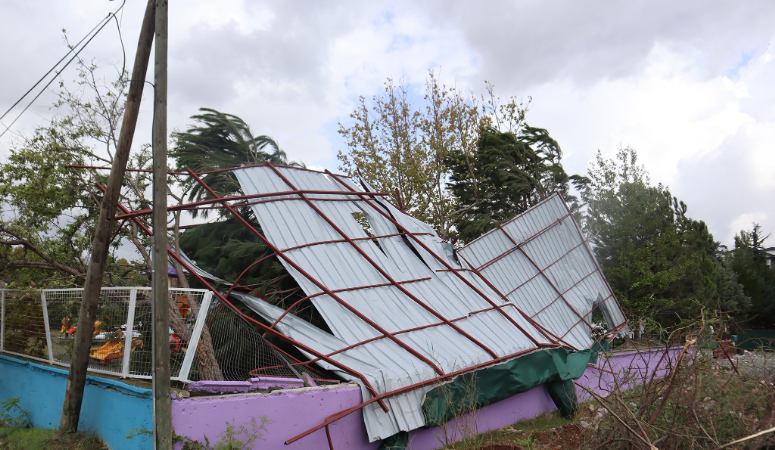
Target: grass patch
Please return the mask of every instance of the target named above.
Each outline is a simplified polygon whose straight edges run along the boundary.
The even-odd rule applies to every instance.
[[[94,436],[87,435],[82,433],[61,433],[55,430],[42,429],[38,428],[23,428],[11,427],[0,424],[0,449],[7,450],[47,450],[52,449],[75,450],[101,450],[107,448],[101,440]]]

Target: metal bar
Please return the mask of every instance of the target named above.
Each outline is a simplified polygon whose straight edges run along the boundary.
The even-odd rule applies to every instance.
[[[130,290],[130,294],[127,315],[127,319],[125,325],[126,326],[124,338],[124,352],[122,358],[122,372],[121,374],[122,378],[128,378],[130,367],[130,359],[134,326],[134,322],[136,311],[137,288],[133,286]]]
[[[330,416],[324,422],[309,429],[285,441],[285,444],[288,445],[354,412],[376,401],[382,400],[419,388],[434,384],[440,381],[450,379],[461,374],[476,370],[496,364],[534,351],[537,349],[528,349],[509,355],[464,369],[449,373],[445,375],[426,380],[381,394],[379,397],[374,397],[355,406],[346,409]]]
[[[272,334],[304,351],[309,353],[317,357],[321,356],[324,361],[360,379],[366,388],[373,396],[377,396],[378,394],[369,381],[364,375],[333,359],[326,357],[319,352],[275,330],[271,330]],[[269,330],[268,326],[244,314],[215,289],[211,284],[197,273],[184,261],[174,252],[168,248],[168,254],[175,259],[186,269],[204,286],[214,294],[222,303],[226,305],[247,322],[263,330]],[[152,231],[143,224],[138,219],[134,218],[133,221],[149,236],[153,235]],[[379,404],[386,413],[389,409],[385,403],[380,400]],[[117,207],[123,211],[128,211],[124,205],[118,202]],[[94,183],[101,190],[105,189],[100,183]]]
[[[378,264],[342,230],[322,211],[303,194],[299,194],[312,209],[322,218],[368,262],[386,279],[408,297],[440,320],[444,321],[447,325],[482,349],[489,353],[491,357],[496,358],[499,356],[493,350],[466,332],[455,325],[447,319],[440,313],[417,297],[401,285],[395,281],[392,276]],[[296,186],[275,167],[270,162],[266,162],[267,166],[290,187],[299,190]]]
[[[271,329],[271,333],[281,339],[315,356],[321,356],[324,361],[360,379],[369,392],[374,396],[378,395],[376,391],[366,377],[358,372],[339,362],[326,357],[319,352],[281,333]],[[226,305],[247,322],[264,330],[269,330],[268,326],[244,314],[215,289],[211,284],[197,273],[184,261],[174,252],[168,248],[168,254],[175,259],[186,269],[203,285],[215,295],[222,303]],[[153,235],[152,231],[139,221],[135,217],[133,220],[149,237]],[[126,207],[118,201],[117,207],[123,211],[128,211]],[[380,405],[386,413],[389,409],[384,402],[380,401]],[[100,190],[105,189],[101,184],[95,183]]]
[[[582,322],[582,320],[594,331],[594,327],[593,327],[587,322],[583,319],[580,319],[580,320],[574,323],[566,332],[562,337],[564,337],[571,332],[573,328],[575,328],[578,324]],[[596,305],[594,306],[593,307],[587,315],[588,315],[592,314],[595,310],[607,300],[612,297],[613,293],[604,299]],[[601,333],[597,333],[598,335]]]
[[[583,277],[562,293],[562,295],[567,293],[587,278],[597,272],[597,268]],[[553,300],[553,301],[548,304],[543,308],[537,312],[533,314],[534,318],[539,314],[545,310],[550,306],[560,299],[560,295]]]
[[[496,227],[505,233],[509,239],[515,246],[492,259],[486,262],[476,269],[479,271],[483,270],[492,264],[498,261],[504,257],[516,251],[520,244],[517,244],[515,240],[511,238],[502,226],[501,224]],[[556,220],[541,230],[524,240],[524,241],[521,245],[524,245],[531,241],[550,229],[559,224],[571,214],[566,214],[566,215]]]
[[[307,296],[296,301],[281,314],[270,326],[270,328],[274,328],[276,324],[280,322],[291,310],[303,301],[319,296],[324,294],[322,292]],[[393,283],[383,283],[380,284],[361,286],[333,290],[331,291],[337,293],[370,288],[375,287],[382,287],[391,286]],[[431,277],[424,277],[426,278],[415,279],[397,282],[403,284],[421,281],[426,281],[431,279]],[[398,334],[397,332],[392,334]]]
[[[110,170],[112,167],[95,166],[91,165],[68,165],[65,167],[70,168],[94,169],[101,170]],[[127,168],[126,171],[133,172],[138,172],[151,173],[154,171],[151,169],[135,169]],[[167,174],[170,175],[188,175],[184,172],[178,172],[168,171]]]
[[[248,322],[264,330],[269,330],[274,335],[282,339],[304,351],[321,358],[326,362],[349,373],[358,378],[362,381],[369,392],[374,396],[378,395],[376,391],[366,377],[358,372],[339,362],[329,358],[317,351],[287,336],[248,316],[243,313],[224,297],[209,283],[195,272],[193,272],[186,262],[179,258],[178,255],[170,250],[169,255],[177,259],[179,263],[189,270],[189,271],[197,280],[211,291],[225,304]],[[389,410],[386,404],[382,401],[380,404],[385,412]]]
[[[536,273],[524,282],[515,288],[510,291],[509,293],[505,294],[507,297],[513,293],[517,290],[525,285],[532,280],[540,275],[540,272],[536,272]],[[578,244],[578,245],[574,247],[563,255],[558,259],[550,264],[545,269],[549,268],[561,260],[582,244]]]
[[[345,308],[377,331],[385,335],[389,335],[389,332],[361,313],[338,296],[322,283],[313,277],[286,255],[281,252],[269,241],[260,233],[257,232],[247,221],[234,211],[226,201],[221,200],[223,205],[227,208],[232,215],[245,226],[266,245],[276,253],[292,267]],[[437,373],[442,374],[444,373],[437,365],[426,357],[393,336],[388,337],[398,345],[406,350],[411,354],[432,367]],[[208,186],[191,170],[187,169],[194,178],[213,198],[218,199],[218,195]]]
[[[346,239],[338,239],[334,240],[322,241],[302,244],[281,250],[283,252],[287,252],[289,251],[312,246],[316,245],[334,243],[343,243],[350,242]],[[353,241],[370,240],[377,239],[400,236],[404,236],[408,233],[392,233],[394,234],[381,235],[365,237],[355,238],[349,238]],[[430,233],[412,233],[415,235],[433,235]]]
[[[272,253],[268,255],[259,259],[251,264],[241,272],[228,291],[227,290],[226,297],[228,297],[231,293],[235,286],[236,287],[243,276],[252,268],[256,265],[270,258],[276,254]]]
[[[1,288],[0,293],[0,351],[4,351],[5,322],[6,322],[5,306],[6,290]]]
[[[182,382],[189,382],[188,378],[193,360],[198,347],[199,341],[205,324],[207,313],[209,309],[213,294],[208,291],[205,295],[200,306],[199,311],[191,337],[187,347],[187,350],[178,375]]]
[[[524,211],[513,218],[501,224],[503,226],[505,226],[528,214],[530,212],[541,205],[537,204],[530,207]],[[473,240],[463,247],[463,249],[470,246],[475,242],[496,231],[495,229],[494,229],[487,232]],[[548,200],[555,196],[560,195],[555,191],[548,197],[542,201]]]
[[[359,193],[362,200],[368,204],[396,226],[400,230],[405,231],[407,235],[465,283],[469,287],[492,306],[498,306],[470,282],[439,256],[431,250],[421,241],[404,227],[400,224],[381,208],[376,205],[370,200],[365,197],[372,193]],[[498,309],[504,317],[516,327],[530,340],[538,347],[539,342],[510,316],[500,309]],[[505,302],[509,301],[495,287],[478,272],[474,271],[493,291],[499,294]],[[354,192],[354,189],[345,183],[330,171],[326,172],[344,186]],[[521,315],[530,323],[535,326],[531,318],[524,313],[521,309],[517,308]],[[551,340],[544,332],[536,327],[537,331],[543,334],[547,339]]]
[[[128,219],[124,219],[116,228],[116,230],[112,237],[111,237],[109,242],[111,242],[112,243],[120,232],[122,227],[123,227],[127,220]]]
[[[44,324],[45,329],[47,346],[48,350],[48,360],[49,364],[53,364],[54,360],[53,355],[53,348],[51,336],[51,332],[47,308],[45,290],[41,290],[41,301]]]
[[[584,245],[590,257],[600,272],[603,276],[603,279],[610,292],[611,292],[617,305],[621,311],[621,306],[604,274],[592,252],[589,246],[587,240],[583,236],[579,227],[574,219],[573,223],[575,227],[580,238],[585,245]],[[565,201],[561,198],[563,204],[568,212],[570,213],[570,209]],[[624,321],[627,322],[626,316]]]
[[[560,297],[575,314],[589,326],[592,331],[595,331],[593,326],[586,321],[570,303],[564,296],[563,294],[531,257],[526,253],[523,247],[528,240],[521,244],[519,244],[512,238],[508,232],[499,225],[498,227],[516,247],[522,254],[526,258],[551,286]],[[548,229],[555,224],[560,223],[562,219],[558,219],[554,224],[546,227]],[[560,337],[563,337],[568,334],[567,333]],[[567,215],[563,217],[569,217]]]
[[[534,320],[519,308],[515,306],[518,312],[533,326],[554,344],[561,342],[574,351],[579,349],[563,340],[539,323]],[[478,271],[472,270],[475,273],[481,278],[497,293],[503,298],[504,302],[509,302],[509,300],[481,275]],[[474,266],[468,261],[465,258],[462,254],[458,253],[458,256],[467,264],[472,267]],[[536,344],[540,347],[548,345],[546,344]]]
[[[358,195],[344,191],[307,190],[305,191],[288,191],[260,194],[243,195],[227,197],[221,197],[171,206],[167,208],[167,212],[190,209],[191,207],[216,203],[267,197],[283,196],[298,195],[299,193],[310,194],[337,195]],[[144,209],[113,216],[113,220],[119,220],[127,218],[131,218],[153,213],[152,209]],[[387,196],[387,193],[374,193],[374,195]]]
[[[199,175],[223,172],[228,171],[232,171],[236,169],[240,169],[265,166],[264,163],[251,165],[241,166],[237,168],[233,168],[219,169],[210,171],[196,172]],[[110,170],[111,167],[96,166],[90,165],[67,165],[66,168],[83,168],[87,169]],[[277,167],[283,167],[292,169],[303,170],[321,173],[325,173],[324,172],[312,169],[293,166],[276,164]],[[153,170],[147,169],[126,169],[127,171],[142,172],[150,173]],[[188,172],[180,172],[168,171],[167,174],[172,175],[189,175]],[[338,175],[342,177],[347,175]]]

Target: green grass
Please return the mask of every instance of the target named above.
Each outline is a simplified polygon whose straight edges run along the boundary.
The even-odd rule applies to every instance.
[[[19,428],[0,425],[0,449],[7,450],[46,450],[53,449],[76,450],[101,450],[107,448],[98,438],[81,433],[66,434],[53,430],[34,428]]]
[[[585,402],[579,406],[579,413],[572,419],[563,418],[558,411],[547,412],[531,419],[527,419],[506,427],[469,437],[444,448],[451,450],[473,450],[484,446],[501,444],[506,445],[518,445],[527,450],[542,448],[536,438],[536,434],[543,434],[556,428],[560,428],[567,425],[576,424],[587,416],[589,402]]]

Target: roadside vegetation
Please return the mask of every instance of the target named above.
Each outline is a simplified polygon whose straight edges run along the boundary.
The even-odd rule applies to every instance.
[[[700,319],[680,327],[662,338],[662,349],[679,346],[684,352],[674,353],[666,371],[653,378],[637,368],[617,371],[607,395],[597,395],[581,404],[575,417],[566,420],[555,411],[490,432],[478,434],[474,421],[470,420],[456,430],[465,439],[455,443],[441,439],[445,449],[464,450],[656,449],[767,449],[775,445],[775,354],[759,350],[738,355],[734,351],[727,357],[716,344],[726,323],[718,320]],[[629,345],[638,352],[649,351],[641,345]],[[602,369],[611,369],[603,358]],[[578,387],[582,396],[585,389]]]

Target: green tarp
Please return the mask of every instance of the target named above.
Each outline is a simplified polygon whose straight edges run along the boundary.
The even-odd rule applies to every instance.
[[[545,385],[551,397],[563,416],[572,416],[579,406],[573,381],[582,376],[588,364],[597,362],[598,355],[601,350],[610,351],[610,345],[605,341],[602,346],[597,344],[590,349],[581,351],[573,351],[561,348],[539,350],[502,363],[464,374],[427,392],[422,407],[426,417],[428,427],[439,426],[460,415],[527,391],[541,385]],[[384,440],[380,449],[393,450],[405,448],[408,438],[408,433],[402,432]]]

